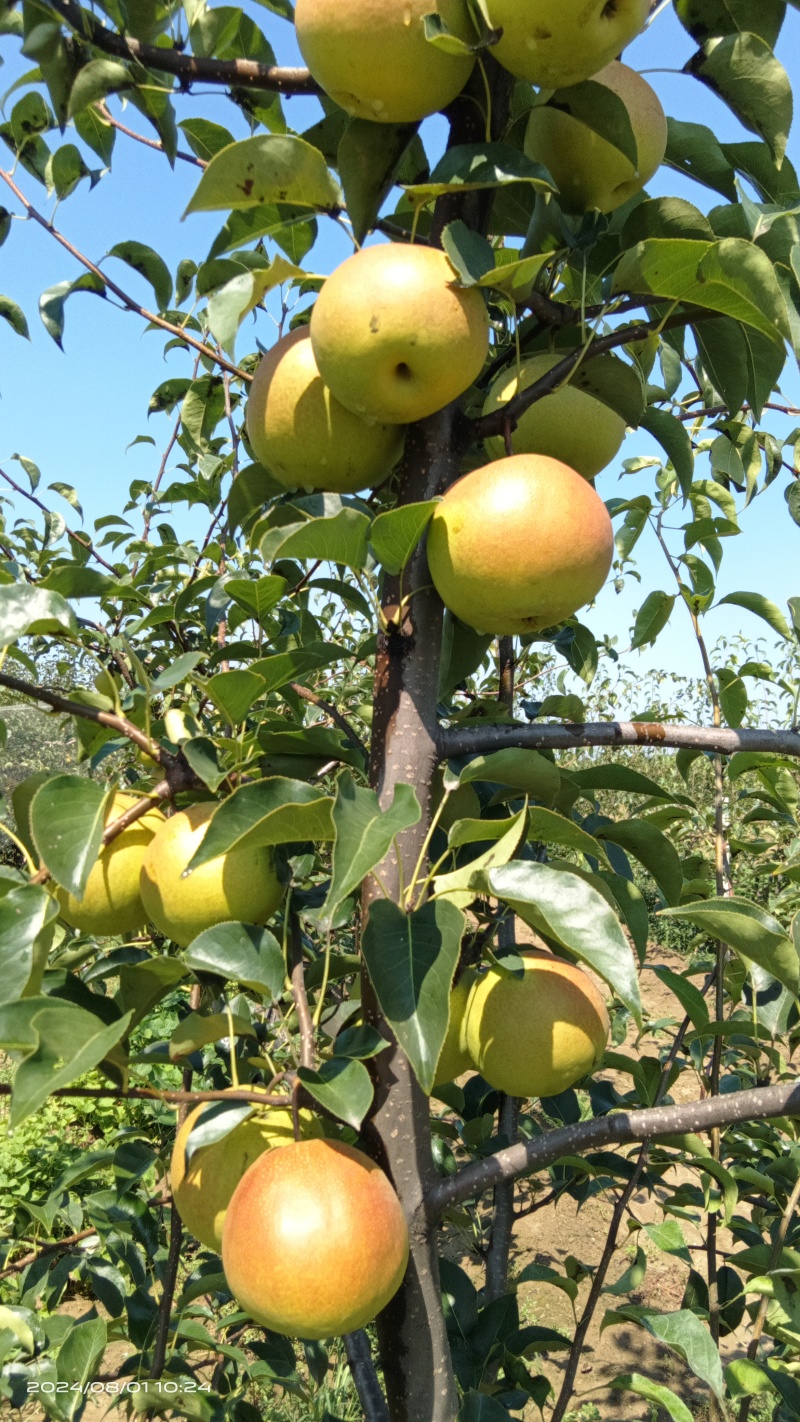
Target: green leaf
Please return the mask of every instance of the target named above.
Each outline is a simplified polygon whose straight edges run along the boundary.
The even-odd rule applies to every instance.
[[[367,559],[370,519],[356,509],[345,507],[332,516],[313,518],[301,524],[270,530],[262,541],[261,550],[265,560],[290,558],[326,561],[361,570]]]
[[[784,985],[796,998],[800,993],[800,963],[797,948],[777,920],[758,905],[737,895],[726,898],[716,898],[663,911],[661,916],[687,920],[712,938],[720,939],[729,946],[747,963],[756,963]]]
[[[625,765],[615,764],[594,766],[585,770],[564,772],[569,783],[577,784],[583,793],[589,791],[606,790],[669,800],[674,800],[691,806],[692,801],[683,796],[675,795],[657,782]]]
[[[638,1373],[619,1375],[610,1382],[609,1386],[613,1389],[632,1392],[664,1410],[674,1422],[692,1422],[693,1415],[688,1408],[672,1390],[660,1384],[655,1383]]]
[[[195,737],[182,742],[181,749],[184,757],[192,770],[211,792],[215,793],[226,777],[227,773],[219,764],[217,747],[208,737]]]
[[[462,783],[486,781],[513,788],[538,800],[553,801],[557,795],[560,787],[560,774],[555,765],[538,751],[510,748],[474,757],[462,771],[460,777]]]
[[[361,1060],[373,1058],[389,1046],[389,1041],[374,1028],[368,1025],[359,1025],[339,1031],[335,1040],[336,1057],[347,1057]]]
[[[767,44],[773,47],[779,36],[785,15],[786,5],[785,0],[760,0],[757,9],[747,0],[677,0],[676,12],[682,24],[698,43],[703,43],[710,38],[743,32],[757,33]]]
[[[285,976],[283,951],[274,936],[265,928],[237,922],[227,922],[215,926],[201,933],[184,953],[185,965],[197,973],[208,973],[251,989],[269,1000],[277,1000],[283,992]]]
[[[506,1408],[496,1399],[487,1394],[470,1389],[464,1396],[461,1408],[458,1414],[457,1422],[508,1422],[509,1414]]]
[[[417,124],[377,124],[365,119],[353,118],[347,126],[338,145],[337,167],[341,180],[348,213],[356,242],[360,244],[375,225],[381,206],[391,190],[402,161],[417,130]]]
[[[654,1336],[685,1359],[690,1369],[722,1400],[724,1393],[724,1382],[718,1349],[704,1324],[695,1314],[688,1309],[666,1314],[632,1304],[620,1309],[611,1321],[615,1322],[630,1321],[638,1323]]]
[[[267,204],[287,204],[307,210],[330,211],[340,207],[342,195],[319,150],[297,136],[267,133],[225,147],[211,159],[183,216],[194,212],[227,209],[245,209]]]
[[[298,1077],[307,1091],[328,1112],[358,1130],[372,1103],[373,1097],[373,1086],[368,1071],[360,1060],[334,1057],[321,1064],[319,1071],[304,1067],[298,1068]]]
[[[110,94],[119,92],[132,86],[132,77],[125,65],[118,61],[109,59],[92,59],[79,70],[70,92],[68,111],[70,117],[74,117]]]
[[[152,957],[135,963],[123,963],[119,969],[119,989],[115,999],[122,1012],[131,1014],[131,1030],[141,1022],[153,1007],[171,992],[187,975],[184,965],[171,956]]]
[[[423,1091],[430,1095],[448,1024],[451,986],[466,922],[464,914],[448,901],[430,901],[414,913],[406,914],[389,899],[372,903],[362,940],[362,949],[369,974],[383,1013],[410,1063]]]
[[[500,143],[457,146],[447,151],[434,170],[428,182],[405,186],[406,195],[415,206],[423,206],[450,192],[477,191],[486,188],[493,189],[520,182],[528,184],[538,191],[555,192],[555,184],[545,168],[529,159],[518,149]]]
[[[665,451],[675,470],[683,495],[687,497],[692,485],[694,473],[694,455],[690,437],[683,423],[671,414],[651,407],[644,412],[640,422],[641,427],[654,437]]]
[[[486,870],[507,864],[514,857],[526,832],[527,816],[527,803],[520,811],[508,820],[503,822],[504,832],[492,845],[474,860],[450,873],[436,875],[434,882],[434,888],[437,899],[446,898],[460,908],[467,909],[481,891]]]
[[[765,139],[779,168],[784,157],[793,115],[792,91],[789,77],[767,43],[755,33],[742,33],[727,36],[709,43],[686,64],[685,71],[694,75],[722,99],[746,127]]]
[[[204,162],[208,162],[224,148],[228,147],[234,143],[234,137],[227,128],[205,118],[192,118],[180,122],[178,126],[185,135],[191,151]]]
[[[58,905],[46,890],[34,884],[21,884],[10,889],[0,900],[0,1002],[13,1002],[20,998],[28,985],[37,962],[37,938],[58,915]],[[48,946],[45,940],[44,949]]]
[[[653,877],[669,903],[675,904],[679,901],[683,880],[681,861],[671,841],[654,825],[644,819],[630,819],[598,827],[595,832],[598,838],[617,844],[638,859]]]
[[[459,219],[447,225],[442,233],[442,245],[452,265],[458,274],[463,285],[473,285],[488,273],[496,271],[496,256],[491,244],[484,237],[468,228],[464,222]]]
[[[57,1372],[59,1381],[70,1385],[59,1411],[59,1417],[71,1419],[83,1411],[88,1386],[98,1372],[107,1345],[107,1325],[103,1318],[99,1317],[72,1325],[59,1349],[57,1359]]]
[[[529,840],[562,845],[608,864],[607,855],[602,844],[573,821],[549,809],[535,806],[529,808],[528,836]]]
[[[233,1035],[237,1037],[255,1037],[255,1030],[249,1018],[224,1012],[208,1014],[192,1011],[180,1021],[169,1039],[169,1057],[172,1062],[190,1055],[195,1051],[229,1037],[232,1023]]]
[[[389,574],[399,574],[406,565],[432,517],[439,500],[433,499],[426,502],[407,504],[380,514],[373,520],[369,536],[371,545],[377,559]]]
[[[74,636],[76,632],[74,613],[62,596],[55,592],[43,590],[30,584],[0,584],[0,645],[6,646],[27,635],[63,634]]]
[[[748,693],[745,683],[739,675],[730,669],[724,668],[717,672],[720,704],[723,716],[727,724],[734,728],[740,727],[748,710]]]
[[[716,606],[732,605],[744,608],[762,619],[780,636],[788,641],[792,640],[792,633],[786,620],[779,608],[762,594],[747,592],[734,592],[720,599]]]
[[[205,685],[206,694],[219,709],[230,724],[235,727],[242,723],[251,707],[258,698],[265,693],[264,681],[258,674],[242,669],[235,669],[215,674]]]
[[[708,1026],[709,1020],[709,1010],[703,995],[695,985],[687,978],[662,965],[657,965],[653,969],[656,975],[675,995],[684,1011],[688,1015],[693,1026],[699,1031]]]
[[[251,847],[270,846],[307,840],[328,841],[335,836],[330,812],[335,801],[321,790],[300,781],[277,777],[243,785],[220,804],[214,813],[202,842],[188,866],[190,872],[237,847]]]
[[[125,1035],[129,1027],[130,1013],[107,1025],[92,1013],[69,1002],[45,997],[36,997],[0,1007],[0,1047],[7,1051],[19,1052],[23,1058],[15,1072],[9,1124],[13,1130],[39,1108],[53,1091],[71,1084],[100,1063]]]
[[[169,308],[173,291],[172,278],[164,260],[150,247],[137,241],[130,240],[116,244],[106,255],[118,258],[146,279],[154,291],[159,312]]]
[[[421,811],[415,792],[410,785],[396,784],[392,805],[383,808],[373,790],[357,786],[349,772],[345,772],[339,777],[332,815],[335,840],[333,852],[331,882],[321,914],[322,919],[332,918],[337,906],[349,896],[384,858],[396,836],[419,822]]]
[[[283,283],[301,280],[305,275],[302,269],[278,255],[268,268],[240,271],[217,290],[209,297],[207,309],[209,326],[214,336],[226,352],[233,357],[237,333],[245,317],[259,305],[267,294]]]
[[[668,622],[677,598],[657,589],[648,595],[637,613],[631,646],[631,650],[653,644]]]
[[[107,796],[104,787],[82,776],[62,775],[44,782],[35,793],[30,808],[30,823],[33,840],[41,862],[60,886],[81,900],[91,870],[97,859],[102,844]]]
[[[528,861],[491,871],[487,876],[490,893],[505,902],[531,926],[551,937],[597,972],[630,1010],[638,1024],[641,1020],[641,1003],[634,955],[618,920],[601,894],[575,873]]]
[[[668,141],[665,162],[688,177],[721,194],[731,201],[736,201],[736,191],[733,167],[712,130],[704,125],[668,118]]]
[[[349,657],[351,653],[334,643],[328,644],[320,642],[308,644],[290,651],[275,654],[252,663],[249,670],[262,678],[267,692],[277,690],[288,682],[302,678],[308,673]]]
[[[614,273],[613,291],[655,296],[691,304],[729,316],[760,331],[774,341],[788,339],[790,335],[784,303],[771,261],[761,249],[743,239],[727,238],[716,243],[682,240],[651,239],[641,243],[624,254]]]
[[[260,730],[258,736],[260,748],[265,752],[267,759],[300,757],[304,760],[315,757],[319,762],[318,769],[327,762],[337,762],[350,765],[359,770],[364,770],[364,755],[361,749],[353,745],[336,729],[316,725],[295,731]]]
[[[569,87],[557,89],[545,105],[567,114],[623,154],[636,172],[639,168],[639,157],[637,144],[628,107],[622,98],[606,85],[592,78]]]
[[[159,692],[171,689],[189,679],[196,666],[205,658],[203,653],[193,652],[191,653],[184,653],[154,678],[151,683],[152,689]]]
[[[28,324],[24,314],[20,307],[8,297],[0,295],[0,318],[4,319],[18,335],[30,339]]]

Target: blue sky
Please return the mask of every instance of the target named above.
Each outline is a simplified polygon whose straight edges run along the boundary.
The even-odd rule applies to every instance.
[[[0,321],[0,462],[14,478],[22,471],[7,461],[15,451],[33,459],[42,470],[42,488],[56,480],[75,485],[84,504],[87,528],[101,514],[121,511],[131,480],[153,478],[171,426],[167,416],[147,417],[148,400],[155,387],[168,376],[189,374],[186,357],[175,351],[162,360],[163,334],[145,331],[141,321],[90,295],[75,295],[67,305],[63,355],[49,337],[36,314],[40,291],[81,273],[76,261],[33,222],[15,222],[0,255],[0,291],[21,304],[29,320],[31,342],[21,341]],[[202,260],[221,223],[218,213],[180,219],[200,171],[179,161],[173,173],[163,157],[118,134],[112,169],[92,191],[85,182],[55,214],[55,223],[75,245],[96,261],[119,240],[136,239],[157,248],[173,271],[182,256]],[[800,530],[788,517],[781,478],[745,513],[745,536],[727,542],[719,595],[740,588],[762,592],[780,604],[800,592]],[[748,137],[727,109],[696,81],[678,73],[694,49],[669,7],[627,53],[626,60],[647,73],[671,116],[707,123],[725,142]],[[621,596],[607,589],[586,619],[598,634],[609,628],[624,649],[636,607],[653,587],[673,591],[654,541],[641,542],[636,553],[643,586],[632,581]],[[679,608],[655,649],[630,657],[633,666],[697,672]],[[179,119],[204,114],[245,137],[248,129],[221,92],[175,98]],[[319,241],[304,263],[308,269],[326,273],[349,253],[348,243],[333,223],[321,221]],[[273,44],[279,63],[298,62],[292,27],[256,5],[246,6]],[[650,186],[651,193],[678,193],[708,210],[715,196],[664,168]],[[796,86],[800,80],[800,13],[790,8],[778,51]],[[758,620],[735,609],[720,609],[709,617],[709,636],[766,630]],[[620,479],[619,462],[601,476],[598,486],[604,498],[628,496],[648,488],[647,476]],[[0,90],[5,91],[30,65],[17,57],[15,41],[3,40]],[[286,104],[287,121],[299,132],[317,119],[320,110],[314,100],[293,99]],[[150,288],[126,267],[112,259],[107,268],[129,292],[147,305],[152,299]],[[19,181],[29,199],[52,217],[53,207],[38,184],[22,172]],[[624,458],[659,452],[646,434],[632,434],[625,443]],[[800,404],[800,381],[793,363],[784,372],[783,394],[791,404]],[[428,150],[434,154],[445,140],[443,120],[430,120]],[[128,108],[122,120],[142,132],[150,132],[137,112]],[[268,318],[261,314],[256,332],[264,345],[272,342]],[[784,436],[799,422],[774,416],[774,432]],[[159,445],[125,448],[140,434],[151,434]],[[794,134],[789,155],[800,164],[800,143]],[[70,512],[55,493],[44,495],[67,516]],[[12,195],[4,188],[0,203],[13,210]],[[100,160],[86,155],[91,168]]]

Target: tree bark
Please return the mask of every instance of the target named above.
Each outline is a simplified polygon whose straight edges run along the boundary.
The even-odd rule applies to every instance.
[[[409,1224],[411,1254],[405,1282],[376,1322],[391,1422],[454,1422],[458,1401],[441,1301],[435,1227],[427,1221],[423,1201],[437,1181],[430,1146],[430,1105],[381,1014],[366,972],[362,984],[365,1020],[377,1026],[393,1045],[372,1060],[375,1100],[364,1130],[371,1152],[392,1178]],[[376,665],[370,781],[384,806],[391,803],[396,785],[403,783],[414,787],[422,810],[421,821],[399,837],[399,857],[393,848],[378,871],[385,889],[397,902],[420,853],[431,818],[431,786],[438,761],[436,715],[442,620],[442,604],[431,586],[424,544],[418,548],[402,578],[386,577],[382,601],[384,629],[380,635]],[[399,503],[423,501],[442,491],[457,473],[453,426],[455,414],[452,406],[409,430]],[[372,878],[365,885],[363,904],[365,917],[378,891]]]

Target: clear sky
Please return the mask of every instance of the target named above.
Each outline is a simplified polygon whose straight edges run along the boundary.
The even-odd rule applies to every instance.
[[[150,394],[166,377],[189,374],[185,355],[174,351],[162,360],[163,333],[145,332],[143,322],[92,295],[77,294],[67,304],[63,355],[46,332],[36,313],[41,290],[81,274],[75,259],[33,222],[16,222],[0,253],[0,291],[21,304],[29,320],[31,342],[21,340],[0,320],[0,462],[14,478],[22,471],[7,461],[15,451],[32,459],[42,468],[42,487],[58,480],[74,485],[83,501],[88,529],[97,516],[122,510],[131,480],[153,478],[170,428],[167,416],[146,417]],[[118,134],[112,169],[91,191],[86,181],[55,214],[55,225],[96,262],[117,242],[134,238],[158,249],[173,272],[181,257],[203,258],[225,215],[205,214],[179,220],[200,176],[198,168],[179,162],[172,173],[164,157]],[[744,515],[745,536],[727,541],[719,595],[739,588],[762,592],[780,604],[800,592],[800,529],[788,518],[781,477]],[[749,138],[723,104],[696,81],[679,73],[695,47],[668,7],[627,53],[626,60],[647,74],[671,116],[708,124],[724,142]],[[598,634],[610,629],[624,650],[636,607],[653,587],[674,591],[654,540],[640,541],[636,555],[643,585],[631,582],[621,596],[607,588],[586,620]],[[631,655],[631,665],[696,673],[695,652],[686,638],[682,610],[678,608],[654,650]],[[176,97],[178,120],[203,113],[245,138],[249,130],[220,91]],[[322,219],[318,242],[305,261],[307,269],[326,273],[349,253],[348,244],[334,223]],[[279,63],[299,62],[292,27],[257,5],[244,5],[272,42]],[[721,200],[665,167],[650,186],[650,192],[680,194],[706,210]],[[777,52],[800,89],[800,14],[790,7]],[[709,616],[709,635],[767,631],[749,613],[723,608]],[[632,495],[649,489],[648,475],[620,479],[620,460],[597,481],[603,498]],[[0,40],[4,91],[30,66],[17,55],[17,41]],[[292,99],[286,103],[287,122],[299,132],[320,117],[316,100]],[[113,258],[107,267],[125,289],[147,305],[153,298],[149,286]],[[18,181],[29,199],[52,218],[54,203],[34,180],[23,172]],[[800,381],[793,361],[786,368],[781,390],[790,404],[800,404]],[[649,435],[630,434],[623,457],[660,452]],[[429,120],[426,147],[434,156],[444,143],[444,122]],[[132,127],[151,134],[140,114],[128,107],[122,119]],[[774,433],[784,436],[800,422],[774,415]],[[262,314],[256,331],[263,345],[272,343],[268,317]],[[139,433],[152,435],[158,443],[125,449]],[[800,144],[795,131],[788,151],[799,166]],[[13,210],[13,197],[4,187],[0,203]],[[57,494],[44,496],[68,515]],[[87,151],[87,166],[98,168],[101,161]],[[18,95],[13,93],[5,103],[6,117]]]

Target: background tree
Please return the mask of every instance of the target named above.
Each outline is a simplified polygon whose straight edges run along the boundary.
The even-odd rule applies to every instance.
[[[76,515],[70,524],[43,498],[38,468],[25,456],[1,476],[36,515],[10,520],[2,535],[0,683],[12,705],[59,715],[81,761],[27,787],[6,830],[18,853],[0,878],[0,1040],[14,1064],[10,1123],[24,1132],[60,1100],[112,1103],[115,1115],[92,1118],[101,1147],[42,1174],[40,1198],[18,1201],[6,1254],[2,1389],[15,1408],[33,1395],[56,1417],[79,1417],[110,1339],[132,1343],[122,1373],[133,1406],[251,1422],[274,1386],[316,1416],[332,1403],[326,1348],[255,1327],[231,1299],[216,1251],[186,1239],[165,1178],[176,1110],[215,1101],[194,1144],[217,1145],[256,1107],[313,1110],[333,1137],[359,1144],[389,1174],[409,1225],[410,1265],[371,1338],[351,1332],[343,1345],[364,1416],[432,1422],[513,1416],[534,1405],[559,1422],[569,1407],[588,1328],[609,1289],[608,1323],[634,1323],[675,1349],[708,1392],[713,1413],[765,1393],[777,1417],[796,1416],[796,1087],[790,1063],[800,981],[797,905],[798,600],[784,612],[758,588],[725,599],[765,622],[780,641],[776,657],[710,647],[704,630],[724,550],[758,495],[780,479],[791,518],[800,523],[794,444],[780,420],[798,415],[777,387],[798,340],[798,180],[786,153],[792,87],[774,51],[788,7],[678,3],[689,72],[723,99],[750,136],[724,145],[702,124],[670,119],[665,161],[696,184],[697,203],[634,192],[607,216],[571,186],[582,156],[573,147],[558,186],[528,134],[573,122],[628,184],[649,138],[613,84],[587,78],[552,96],[504,68],[492,3],[475,0],[469,42],[439,14],[426,21],[427,46],[463,72],[446,103],[447,151],[406,110],[382,124],[344,112],[304,69],[280,67],[256,19],[233,7],[105,6],[102,19],[68,0],[2,5],[2,35],[28,62],[9,100],[0,241],[20,216],[42,229],[83,271],[43,292],[40,316],[60,344],[69,298],[81,291],[140,318],[185,365],[155,389],[150,408],[174,421],[151,475],[86,531],[78,493],[60,480],[49,487]],[[629,461],[630,496],[606,504],[616,524],[615,578],[624,586],[643,536],[664,560],[636,615],[631,648],[647,647],[679,615],[691,629],[703,678],[667,722],[660,687],[630,722],[615,720],[614,647],[576,616],[500,642],[445,613],[427,567],[426,528],[457,475],[512,451],[529,412],[552,409],[570,377],[596,413],[653,435],[664,457]],[[240,348],[305,325],[322,283],[309,254],[329,222],[356,248],[370,238],[446,252],[459,300],[487,300],[492,350],[464,396],[409,426],[398,469],[370,495],[293,490],[258,462],[242,414],[259,355]],[[511,978],[521,970],[514,922],[606,984],[614,1026],[606,1074],[523,1108],[481,1080],[435,1085],[452,983],[481,961]],[[214,804],[196,874],[249,849],[269,854],[286,893],[270,929],[234,919],[182,943],[145,930],[110,939],[66,927],[51,889],[80,900],[99,854],[153,809]],[[190,211],[224,214],[209,254],[169,268],[155,248],[122,235],[102,264],[70,242],[66,201],[84,179],[96,183],[122,141],[198,168]],[[525,1270],[509,1285],[514,1211],[601,1193],[615,1200],[608,1241],[590,1273]],[[635,1191],[659,1187],[666,1217],[657,1245],[691,1261],[684,1307],[672,1314],[630,1302],[644,1274],[645,1250],[610,1282]],[[674,1024],[643,1022],[637,975],[648,950],[647,895],[700,934],[682,973],[658,967],[676,1002]],[[580,1301],[575,1337],[520,1322],[515,1286],[542,1277]],[[653,1380],[625,1373],[614,1383],[685,1420],[686,1402]],[[300,136],[288,128],[280,96],[319,96],[316,122]],[[751,1356],[722,1369],[717,1344],[748,1312]],[[466,1222],[485,1280],[438,1253]],[[240,142],[204,106],[210,85],[253,130]],[[568,1354],[557,1396],[532,1359],[559,1349]],[[705,1220],[702,1269],[680,1233],[686,1214]],[[57,1310],[70,1280],[88,1295],[77,1323]],[[27,335],[27,318],[11,294],[0,299],[9,334]],[[152,301],[137,301],[118,262],[150,283]],[[721,1265],[719,1215],[742,1248]],[[541,368],[503,404],[506,374]],[[104,792],[122,785],[133,798],[120,816]],[[669,1096],[681,1074],[694,1088],[686,1105]],[[502,584],[503,545],[486,550]],[[266,0],[283,23],[291,7]]]

